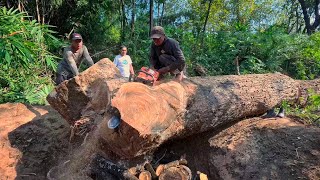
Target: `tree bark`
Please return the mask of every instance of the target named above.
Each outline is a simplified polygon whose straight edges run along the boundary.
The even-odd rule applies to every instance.
[[[25,2],[20,2],[22,1],[18,0],[18,8],[19,12],[23,12],[23,3]],[[24,21],[24,17],[21,17],[21,21]]]
[[[165,8],[165,0],[163,2],[161,15],[160,22],[160,26],[163,26],[163,19]]]
[[[125,4],[124,0],[121,0],[121,4],[122,18],[121,25],[122,23],[121,27],[122,25],[121,38],[123,42],[125,39],[125,34],[126,20],[125,8]]]
[[[203,46],[203,42],[205,34],[207,24],[209,16],[212,3],[213,0],[210,0],[209,3],[207,12],[203,28],[202,35],[201,43]]]
[[[161,26],[160,25],[160,2],[158,2],[157,5],[157,25]]]
[[[181,83],[171,81],[151,88],[141,83],[129,83],[123,84],[112,101],[112,106],[119,110],[121,117],[121,121],[120,126],[115,130],[108,129],[107,122],[111,115],[105,116],[99,129],[100,139],[106,146],[105,147],[117,154],[121,158],[132,158],[150,152],[152,153],[156,148],[166,141],[177,138],[182,138],[194,134],[210,130],[216,129],[221,126],[249,117],[262,115],[268,110],[281,104],[284,100],[289,102],[298,103],[305,103],[308,95],[307,88],[312,87],[316,92],[320,92],[318,87],[320,80],[314,81],[296,81],[287,76],[280,74],[261,74],[257,75],[245,75],[239,76],[233,75],[201,78],[199,77],[191,78]],[[302,99],[306,100],[304,101],[298,101]]]
[[[151,30],[154,25],[153,22],[153,12],[154,4],[153,0],[150,0],[150,4],[149,19],[149,35],[151,35]]]
[[[45,22],[45,1],[42,1],[42,23],[44,26]]]
[[[298,32],[299,28],[299,18],[300,18],[298,9],[297,7],[295,11],[296,13],[296,32],[299,33],[299,30]]]
[[[240,69],[239,56],[236,56],[235,60],[236,70],[236,74],[239,75],[240,75]]]
[[[135,15],[136,9],[135,4],[135,0],[132,0],[132,7],[131,22],[131,37],[133,38],[134,37],[135,25]]]
[[[20,0],[18,0],[18,8],[19,12],[22,12],[22,9]]]
[[[42,24],[41,23],[41,21],[39,7],[39,0],[36,0],[36,7],[37,17],[38,23]]]

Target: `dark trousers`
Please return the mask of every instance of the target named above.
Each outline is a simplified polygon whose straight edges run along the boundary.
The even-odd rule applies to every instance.
[[[62,83],[62,82],[70,79],[73,77],[70,75],[65,74],[67,73],[56,73],[56,80],[55,81],[56,85],[58,85]]]
[[[161,69],[159,68],[170,66],[172,64],[177,62],[177,60],[174,56],[166,54],[163,54],[159,56],[159,60],[157,64],[155,65],[155,69]],[[178,74],[182,71],[184,71],[185,67],[185,63],[184,63],[180,65],[178,65],[177,69],[175,69],[170,73]]]

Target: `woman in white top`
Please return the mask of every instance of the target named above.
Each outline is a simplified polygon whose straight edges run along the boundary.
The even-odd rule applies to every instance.
[[[127,55],[127,47],[125,46],[121,46],[120,53],[120,54],[116,56],[113,62],[115,65],[120,71],[120,72],[123,77],[128,78],[132,75],[134,74],[134,70],[132,65],[132,61],[129,55]]]

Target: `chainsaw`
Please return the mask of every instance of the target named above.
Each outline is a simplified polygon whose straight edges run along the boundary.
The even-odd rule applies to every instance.
[[[159,77],[159,73],[155,70],[147,67],[142,67],[138,72],[137,70],[137,75],[133,77],[131,76],[129,77],[129,81],[132,82],[140,82],[147,85],[152,86],[153,86]]]

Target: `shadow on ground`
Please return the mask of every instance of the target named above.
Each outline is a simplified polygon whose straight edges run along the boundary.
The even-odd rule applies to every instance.
[[[288,119],[267,119],[253,118],[238,123],[218,133],[212,131],[204,133],[181,140],[167,143],[162,146],[156,153],[156,159],[161,159],[160,162],[165,163],[167,160],[178,159],[182,156],[186,157],[190,168],[195,175],[198,170],[208,175],[209,179],[306,179],[320,179],[320,129],[315,127],[307,127],[301,124],[296,123]]]
[[[70,129],[67,123],[53,110],[48,106],[35,108],[31,106],[27,106],[28,109],[35,114],[35,117],[30,121],[9,132],[8,137],[12,147],[16,148],[20,151],[22,155],[18,162],[16,166],[16,171],[17,175],[16,179],[46,179],[46,175],[50,168],[60,161],[62,157],[66,156],[68,152],[68,144],[69,146],[68,138]],[[38,109],[46,110],[49,112],[43,115],[42,116]]]

